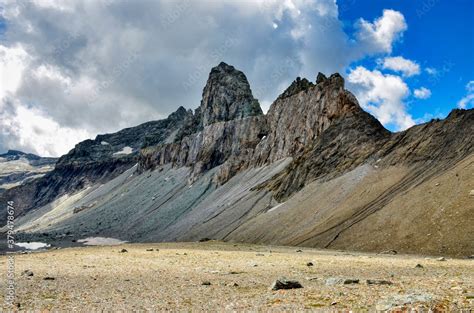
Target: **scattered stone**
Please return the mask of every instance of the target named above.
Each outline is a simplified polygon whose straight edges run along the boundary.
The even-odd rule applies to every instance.
[[[309,267],[313,266],[314,264],[312,262],[308,262],[306,265]]]
[[[391,295],[377,302],[376,307],[376,311],[385,311],[392,310],[396,308],[403,309],[403,306],[417,304],[424,304],[432,302],[434,298],[431,294],[412,293],[414,294]]]
[[[22,276],[26,276],[30,277],[35,275],[34,274],[31,270],[25,270],[21,273]]]
[[[272,290],[290,289],[294,289],[303,288],[303,287],[298,281],[294,280],[289,280],[285,278],[279,278],[272,284],[271,289]]]
[[[418,264],[414,267],[417,268],[424,268],[424,266],[420,264]]]
[[[46,276],[48,277],[44,277],[43,280],[51,280],[51,281],[56,279],[53,277]]]
[[[152,248],[148,249],[145,250],[147,251],[154,251],[154,249]]]
[[[121,253],[126,253],[129,252],[125,249],[122,249],[118,252]]]
[[[345,284],[343,285],[352,284],[357,284],[359,283],[359,279],[351,279],[336,277],[331,277],[326,280],[326,285],[330,286],[335,285],[340,285]]]
[[[300,249],[296,250],[297,253],[301,253],[304,252]]]
[[[446,261],[446,258],[442,257],[440,257],[436,260],[439,261]]]
[[[337,304],[339,302],[333,301],[331,304],[332,306]]]
[[[319,278],[315,277],[306,277],[305,279],[309,281],[315,281]]]
[[[210,286],[211,284],[212,283],[208,281],[204,281],[200,284],[206,286]]]
[[[239,285],[238,284],[234,282],[235,283],[231,283],[226,286],[234,287],[238,287]]]
[[[398,253],[396,250],[388,250],[380,252],[380,254],[384,254],[395,255]]]
[[[393,283],[391,281],[383,280],[368,280],[366,281],[368,285],[392,285]]]

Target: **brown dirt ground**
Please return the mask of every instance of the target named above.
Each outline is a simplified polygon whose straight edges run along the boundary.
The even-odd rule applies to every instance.
[[[299,311],[326,308],[341,311],[352,309],[358,311],[373,311],[380,300],[392,295],[416,293],[431,294],[434,300],[423,306],[448,311],[474,308],[473,296],[474,288],[474,260],[448,259],[442,262],[432,258],[401,255],[381,255],[343,252],[302,248],[303,252],[295,252],[299,248],[233,244],[211,241],[203,243],[128,244],[115,246],[68,248],[27,254],[15,254],[16,290],[15,310],[58,311],[144,311],[170,310],[175,311],[279,311],[284,310]],[[273,281],[282,276],[299,281],[305,287],[301,289],[271,291],[270,287]],[[324,283],[328,277],[360,278],[360,284],[328,286]],[[392,281],[393,285],[368,286],[366,279],[382,279]],[[0,256],[0,265],[6,271],[7,256]],[[25,270],[32,270],[35,276],[29,277],[20,274]],[[1,279],[1,289],[5,290],[5,280]],[[128,249],[128,253],[119,253],[122,248]],[[205,281],[210,281],[210,286],[201,285]],[[418,263],[423,265],[422,269],[414,267]],[[313,262],[314,266],[308,267],[306,262]],[[49,276],[55,280],[43,280]],[[150,248],[160,251],[145,251]],[[4,305],[3,310],[10,309]]]

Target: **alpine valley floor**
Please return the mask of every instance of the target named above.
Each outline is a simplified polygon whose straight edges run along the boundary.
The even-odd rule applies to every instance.
[[[209,241],[197,243],[127,244],[116,246],[77,247],[15,255],[16,289],[16,299],[14,309],[20,311],[31,310],[44,312],[57,311],[120,311],[166,310],[181,311],[297,311],[322,309],[368,311],[410,309],[431,309],[435,312],[442,311],[474,310],[474,261],[470,259],[441,259],[430,257],[357,253],[289,247],[235,244]],[[299,281],[304,288],[274,291],[270,288],[274,281],[281,277]],[[359,280],[359,283],[343,284],[344,279]],[[0,256],[1,267],[6,267],[6,256]],[[1,288],[6,288],[2,279]]]

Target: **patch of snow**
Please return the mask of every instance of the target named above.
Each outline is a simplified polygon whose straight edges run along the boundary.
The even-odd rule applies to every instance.
[[[113,155],[127,155],[132,153],[133,152],[133,148],[127,146],[125,147],[120,151],[114,153]]]
[[[267,213],[271,212],[282,206],[282,205],[286,203],[284,202],[279,204],[267,211]]]
[[[104,141],[103,142],[102,140],[101,145],[110,145],[108,142]]]
[[[78,240],[76,241],[85,244],[83,245],[92,246],[112,245],[118,245],[126,243],[128,241],[123,241],[115,238],[99,237],[89,237],[87,238]]]
[[[39,242],[18,242],[20,243],[15,243],[16,246],[22,247],[29,250],[36,250],[38,249],[50,247],[50,244]]]

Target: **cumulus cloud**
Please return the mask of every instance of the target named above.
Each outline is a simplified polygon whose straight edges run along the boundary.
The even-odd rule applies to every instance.
[[[399,56],[395,57],[386,57],[383,61],[381,66],[385,69],[389,69],[397,72],[401,72],[403,75],[408,77],[416,75],[420,73],[420,67],[417,63]]]
[[[0,126],[4,131],[0,136],[0,150],[16,148],[47,155],[59,155],[65,153],[80,140],[98,133],[110,132],[151,120],[163,118],[180,106],[195,108],[199,105],[202,90],[211,67],[223,60],[246,72],[253,91],[265,110],[296,76],[304,76],[314,80],[318,70],[326,73],[341,72],[354,61],[369,54],[387,53],[406,28],[402,13],[386,9],[382,16],[372,22],[361,20],[357,23],[355,39],[346,34],[338,17],[338,8],[334,0],[285,0],[202,1],[180,0],[175,1],[51,0],[17,1],[4,3],[1,18],[6,21],[7,28],[0,43],[0,65],[2,73],[7,73],[8,81],[0,83],[0,102],[14,108],[3,113]],[[19,121],[26,116],[35,129],[44,136],[36,136]]]
[[[431,97],[431,91],[428,89],[424,87],[420,87],[422,88],[415,89],[414,92],[414,96],[419,99],[429,99],[427,98]]]
[[[362,44],[364,52],[369,53],[377,53],[384,52],[391,53],[393,44],[403,33],[408,28],[404,17],[400,12],[388,9],[383,11],[383,15],[379,18],[375,19],[372,23],[366,20],[362,19],[359,20],[357,26],[358,30],[356,35],[360,44]]]
[[[371,71],[362,66],[358,66],[350,71],[348,76],[348,80],[357,96],[362,107],[371,113],[385,125],[393,125],[396,130],[403,130],[414,125],[415,123],[412,117],[407,112],[404,100],[409,94],[409,89],[406,83],[399,76],[387,74],[384,74],[378,70]]]
[[[473,108],[474,106],[474,81],[471,81],[466,85],[466,89],[467,93],[462,99],[458,101],[458,107],[462,109],[466,109]]]

